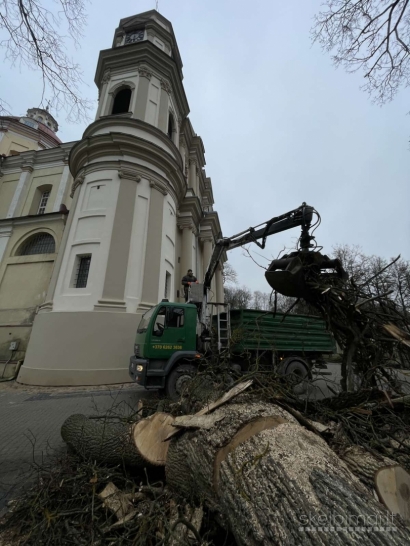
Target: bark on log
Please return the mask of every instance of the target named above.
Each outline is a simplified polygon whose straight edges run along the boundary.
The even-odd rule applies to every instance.
[[[376,471],[382,467],[396,465],[397,463],[393,460],[387,457],[383,457],[381,456],[378,458],[373,455],[360,446],[349,446],[341,453],[338,454],[348,466],[355,476],[356,476],[368,487],[373,490],[375,486],[375,482],[374,482]]]
[[[225,415],[213,428],[187,432],[172,441],[169,448],[166,471],[168,485],[185,497],[188,502],[192,499],[203,500],[210,509],[221,515],[240,546],[320,544],[336,546],[348,544],[375,545],[397,545],[410,542],[410,532],[400,520],[396,520],[395,532],[369,531],[369,527],[393,522],[390,513],[370,495],[368,490],[319,436],[301,427],[293,416],[278,406],[261,403],[233,403],[220,408]]]
[[[147,461],[140,455],[135,446],[130,425],[119,422],[115,423],[102,420],[91,420],[81,414],[73,414],[62,424],[61,433],[63,439],[68,445],[72,449],[77,453],[85,458],[108,464],[118,464],[123,463],[130,466],[144,467],[148,465]]]

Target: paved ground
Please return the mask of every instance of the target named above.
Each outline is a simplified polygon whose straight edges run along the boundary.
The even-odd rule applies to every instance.
[[[60,426],[68,416],[74,413],[82,413],[88,415],[95,415],[111,411],[129,413],[135,408],[139,399],[147,395],[146,390],[134,385],[127,385],[101,389],[86,390],[41,388],[25,388],[14,383],[0,383],[0,515],[4,510],[6,502],[24,480],[31,462],[35,461],[39,463],[50,454],[64,448],[64,444],[60,436]]]

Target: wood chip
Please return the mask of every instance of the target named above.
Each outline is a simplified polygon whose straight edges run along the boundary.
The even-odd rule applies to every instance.
[[[208,415],[187,415],[176,417],[174,422],[171,425],[175,427],[190,428],[211,429],[216,423],[220,421],[224,418],[224,414],[217,411],[213,413]]]
[[[109,482],[102,492],[98,495],[103,501],[103,505],[112,511],[116,516],[120,520],[126,516],[134,507],[129,498],[129,494],[125,494],[113,484],[115,483]]]
[[[194,415],[196,416],[201,416],[209,413],[226,403],[241,393],[249,387],[253,382],[253,380],[247,380],[247,381],[240,383],[225,393],[222,397],[206,406]],[[180,432],[183,428],[178,428],[170,433],[164,440],[164,442],[169,440]]]

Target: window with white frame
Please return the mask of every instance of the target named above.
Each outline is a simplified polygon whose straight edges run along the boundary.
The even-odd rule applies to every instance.
[[[37,214],[40,215],[44,214],[50,194],[50,191],[47,190],[47,191],[42,192],[38,210]]]

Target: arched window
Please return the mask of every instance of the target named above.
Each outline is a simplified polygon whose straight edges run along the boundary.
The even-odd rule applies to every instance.
[[[174,121],[173,117],[171,113],[169,113],[168,124],[168,128],[167,133],[170,139],[172,140],[173,136],[174,126]]]
[[[22,256],[41,254],[48,254],[55,253],[55,242],[53,236],[47,233],[36,233],[23,242],[15,255]]]
[[[128,88],[123,88],[118,91],[115,96],[112,110],[112,114],[117,114],[126,113],[129,111],[129,107],[131,98],[131,89],[127,87]]]

